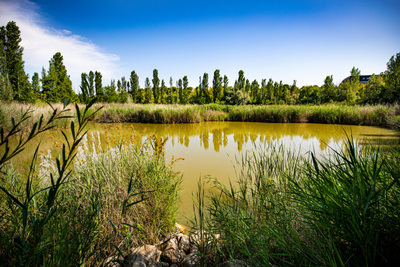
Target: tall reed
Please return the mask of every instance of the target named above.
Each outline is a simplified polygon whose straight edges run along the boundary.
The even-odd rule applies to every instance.
[[[115,253],[127,253],[132,246],[145,243],[154,243],[162,236],[171,231],[175,223],[181,178],[164,159],[164,149],[165,141],[154,136],[139,145],[121,142],[119,146],[106,149],[102,145],[99,138],[87,138],[84,129],[89,117],[90,104],[82,111],[76,106],[77,128],[72,121],[69,133],[64,132],[65,139],[60,155],[53,159],[51,153],[40,156],[41,163],[38,167],[34,160],[26,173],[14,170],[7,162],[15,154],[13,149],[5,149],[4,155],[1,160],[0,187],[0,213],[1,217],[0,232],[0,262],[9,265],[53,265],[57,266],[72,265],[99,265],[106,257]],[[53,119],[48,122],[36,124],[28,138],[28,142],[37,134],[51,127]],[[27,145],[26,138],[23,134],[20,138],[22,143],[14,149],[18,152]],[[9,137],[1,135],[2,146],[9,143],[3,139]],[[64,117],[55,112],[56,119]],[[16,121],[14,128],[18,129],[20,124]],[[15,134],[18,130],[12,130],[9,134]]]
[[[207,214],[203,216],[202,227],[206,226],[206,232],[221,235],[221,241],[214,256],[202,257],[210,260],[207,264],[220,264],[227,259],[238,260],[251,266],[287,265],[348,266],[391,266],[399,261],[400,245],[400,224],[398,224],[400,199],[400,169],[399,152],[395,151],[382,153],[378,148],[357,145],[350,137],[342,150],[332,150],[325,156],[317,156],[312,153],[301,155],[292,149],[285,148],[272,142],[243,155],[239,162],[241,167],[237,173],[238,183],[226,187],[213,178],[214,188],[209,195],[210,201],[203,209],[207,209]]]

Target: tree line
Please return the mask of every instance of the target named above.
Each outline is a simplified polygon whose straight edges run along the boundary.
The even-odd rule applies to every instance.
[[[71,102],[87,103],[96,96],[98,102],[181,104],[200,104],[217,103],[233,105],[256,104],[317,104],[335,102],[341,102],[363,104],[398,103],[400,99],[400,53],[392,56],[387,64],[387,70],[377,75],[373,74],[366,84],[360,83],[360,70],[355,67],[351,68],[349,81],[338,85],[334,84],[332,75],[326,77],[322,86],[312,85],[299,88],[294,80],[290,85],[268,79],[262,79],[261,84],[256,80],[251,81],[245,78],[243,70],[238,71],[238,77],[230,86],[228,77],[221,74],[219,69],[214,71],[212,81],[210,81],[208,73],[204,73],[199,79],[199,84],[195,87],[190,87],[187,75],[174,82],[171,76],[168,87],[165,80],[159,80],[158,70],[154,68],[151,82],[149,77],[145,77],[144,88],[140,87],[138,74],[133,70],[128,78],[122,77],[116,81],[112,79],[109,85],[103,85],[102,74],[98,71],[91,71],[81,74],[80,94],[76,94],[72,88],[72,83],[63,62],[63,56],[58,52],[50,59],[48,70],[42,68],[41,79],[36,71],[30,80],[24,69],[23,49],[20,45],[21,40],[20,31],[15,22],[11,21],[7,25],[0,28],[0,99],[5,101],[33,102],[40,100],[51,102],[63,102],[66,98]]]

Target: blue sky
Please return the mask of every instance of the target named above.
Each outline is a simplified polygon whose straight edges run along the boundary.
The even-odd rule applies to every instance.
[[[243,70],[249,80],[271,79],[291,84],[296,79],[299,86],[316,84],[320,86],[327,75],[332,75],[336,84],[348,75],[353,66],[359,68],[362,74],[380,73],[386,69],[386,64],[390,57],[400,51],[400,1],[383,0],[379,1],[324,1],[320,0],[300,1],[163,1],[158,0],[136,1],[121,0],[111,1],[100,0],[94,1],[0,0],[0,24],[4,25],[11,20],[16,21],[22,32],[25,66],[28,73],[41,72],[42,67],[48,68],[48,62],[55,52],[61,52],[75,90],[79,91],[80,73],[98,70],[102,72],[105,85],[113,78],[129,77],[131,70],[137,71],[142,87],[146,77],[152,78],[152,69],[157,68],[160,76],[168,85],[170,77],[175,81],[187,74],[191,86],[197,86],[199,77],[205,72],[209,73],[210,85],[215,68],[228,76],[232,86],[239,70]]]

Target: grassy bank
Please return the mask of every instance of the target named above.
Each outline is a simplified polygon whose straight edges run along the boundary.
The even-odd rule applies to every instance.
[[[313,106],[299,105],[284,105],[234,106],[213,104],[205,105],[157,105],[151,104],[147,105],[129,104],[106,104],[102,110],[94,116],[93,120],[102,123],[124,122],[141,123],[158,123],[163,124],[186,123],[197,123],[205,121],[237,121],[260,122],[289,123],[307,122],[314,123],[359,125],[392,127],[398,127],[400,119],[400,110],[399,106],[359,106],[337,105],[336,104]],[[21,104],[13,104],[1,103],[0,108],[0,123],[6,131],[12,126],[9,119],[12,115],[17,119],[29,106]],[[53,111],[50,106],[31,106],[32,118],[37,118],[40,114],[44,114],[45,118],[49,117]],[[23,131],[29,130],[35,120],[28,119],[22,126]],[[54,127],[64,127],[68,124],[67,120],[59,120]],[[102,106],[100,103],[94,106]],[[61,105],[54,106],[60,108]]]
[[[27,170],[16,170],[8,162],[8,157],[13,154],[14,148],[1,150],[7,156],[0,159],[0,263],[11,266],[61,266],[100,265],[105,258],[113,254],[125,253],[138,244],[155,243],[162,237],[173,230],[177,213],[181,178],[164,159],[164,141],[153,136],[140,145],[134,145],[129,142],[121,143],[120,146],[103,149],[98,136],[87,138],[83,129],[91,116],[81,109],[76,124],[70,124],[70,129],[65,134],[64,146],[57,158],[52,158],[53,152],[47,155],[33,155],[33,160],[38,156],[37,165],[34,161]],[[49,125],[45,120],[40,127],[39,123],[29,131],[34,135],[45,127],[57,122],[51,120]],[[23,136],[23,147],[30,136]],[[2,149],[8,145],[2,137]],[[64,120],[63,114],[57,118]]]
[[[238,183],[227,187],[215,180],[211,180],[214,186],[209,196],[204,196],[204,186],[201,182],[196,205],[196,226],[209,234],[204,236],[206,242],[200,244],[203,265],[217,265],[227,260],[235,260],[250,266],[394,266],[400,261],[400,210],[400,156],[398,151],[382,153],[379,148],[363,147],[348,140],[342,151],[331,151],[331,154],[319,159],[312,154],[302,156],[292,150],[270,143],[243,154],[237,179]],[[209,247],[209,242],[215,245]],[[218,240],[212,237],[219,236]]]
[[[396,116],[400,116],[400,108],[397,106],[355,106],[335,105],[305,106],[301,105],[293,106],[289,105],[247,106],[232,106],[211,104],[198,106],[196,105],[175,106],[157,105],[108,105],[94,118],[98,122],[133,122],[156,123],[192,123],[206,121],[234,121],[293,123],[304,122],[334,124],[365,125],[372,126],[392,126]]]

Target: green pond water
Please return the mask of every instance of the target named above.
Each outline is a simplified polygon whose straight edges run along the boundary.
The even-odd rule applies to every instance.
[[[170,162],[173,156],[183,158],[174,164],[174,169],[183,173],[183,180],[179,216],[178,220],[182,223],[187,223],[186,218],[191,216],[193,207],[192,196],[196,191],[199,178],[207,175],[215,177],[228,186],[230,180],[235,182],[235,165],[236,159],[241,153],[265,142],[277,142],[305,153],[312,150],[319,154],[326,153],[328,147],[338,148],[342,146],[347,133],[352,134],[355,139],[367,139],[374,144],[385,146],[391,146],[398,143],[398,137],[394,131],[378,127],[296,123],[266,123],[244,122],[205,122],[193,124],[177,124],[171,125],[157,124],[117,123],[108,124],[90,123],[90,133],[99,133],[102,140],[108,137],[108,141],[117,143],[119,139],[128,139],[134,136],[144,139],[148,136],[155,134],[159,137],[169,137],[165,147],[166,155],[166,161]],[[58,132],[49,132],[41,137],[41,148],[43,152],[56,149],[61,136]],[[35,148],[34,143],[18,158],[18,164],[23,165],[27,164]]]

